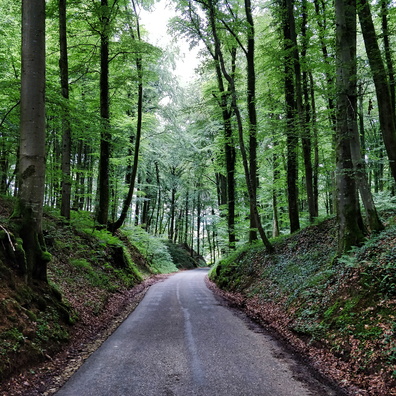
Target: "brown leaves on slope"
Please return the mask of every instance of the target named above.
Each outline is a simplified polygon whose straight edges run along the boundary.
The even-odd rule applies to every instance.
[[[327,345],[316,342],[312,344],[309,339],[297,334],[291,330],[291,325],[293,320],[289,312],[285,311],[281,304],[268,301],[262,301],[257,297],[247,297],[239,293],[228,292],[220,289],[211,281],[207,279],[207,284],[210,289],[218,295],[226,299],[231,306],[242,310],[251,318],[262,325],[265,328],[273,332],[297,352],[308,359],[309,364],[326,377],[331,379],[349,394],[358,396],[392,396],[396,395],[396,388],[386,383],[381,373],[373,375],[368,375],[358,372],[355,361],[345,361],[334,355]]]

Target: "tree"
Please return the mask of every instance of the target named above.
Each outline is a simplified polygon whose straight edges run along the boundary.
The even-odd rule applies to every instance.
[[[186,17],[188,26],[179,25],[179,29],[186,30],[192,42],[196,37],[203,42],[207,50],[214,62],[214,66],[217,84],[217,91],[211,92],[221,110],[223,125],[224,147],[224,154],[226,177],[226,193],[227,211],[226,211],[228,231],[228,245],[230,249],[234,249],[236,241],[235,224],[235,189],[236,185],[235,180],[236,153],[233,136],[232,115],[232,109],[230,103],[230,88],[225,80],[221,66],[221,43],[217,36],[211,37],[206,30],[199,14],[194,7],[193,2],[189,1],[187,5]],[[216,21],[213,4],[210,2],[201,2],[202,7],[207,10],[209,17],[209,32],[213,30]],[[236,50],[234,46],[230,52],[231,63],[235,65]]]
[[[99,31],[100,37],[100,105],[101,127],[100,154],[98,180],[98,194],[99,200],[98,204],[97,219],[98,223],[102,225],[107,225],[110,200],[109,192],[110,190],[109,182],[110,184],[109,166],[111,146],[110,121],[109,77],[109,50],[110,28],[110,14],[111,10],[107,0],[101,0],[100,14],[99,17],[101,26]]]
[[[389,159],[389,164],[393,177],[396,182],[396,120],[394,102],[392,97],[391,88],[378,43],[369,5],[366,0],[359,0],[358,12],[367,54],[376,90],[380,124],[383,138]]]
[[[18,214],[21,218],[20,234],[23,241],[23,247],[25,251],[27,264],[26,273],[28,281],[37,280],[47,281],[47,264],[49,260],[49,255],[45,253],[45,248],[42,230],[42,220],[45,180],[45,0],[22,0],[22,51],[21,120],[19,166],[19,181],[20,185]]]
[[[298,177],[298,156],[297,152],[298,146],[299,116],[301,112],[297,111],[297,101],[301,104],[301,86],[299,81],[295,81],[294,77],[299,75],[299,66],[297,73],[295,68],[299,61],[297,58],[298,54],[295,29],[295,25],[292,0],[284,0],[282,3],[282,11],[283,15],[282,22],[283,29],[285,58],[284,62],[285,72],[284,76],[285,94],[286,116],[287,152],[287,180],[288,202],[288,209],[290,224],[290,231],[295,232],[300,228],[298,202],[298,189],[297,185]]]
[[[64,99],[64,110],[62,114],[62,125],[63,129],[62,142],[62,182],[61,211],[61,215],[70,220],[71,185],[71,163],[71,130],[69,104],[69,74],[67,42],[67,29],[66,0],[59,0],[59,31],[60,57],[59,61],[61,85],[61,92]]]
[[[359,205],[357,195],[356,179],[351,150],[352,139],[357,128],[356,115],[357,111],[356,86],[356,0],[336,0],[336,40],[337,74],[336,82],[337,86],[337,145],[336,149],[337,163],[337,185],[339,234],[338,239],[338,253],[343,254],[353,246],[357,245],[362,241],[364,236],[361,226]]]
[[[133,154],[133,164],[132,164],[128,182],[129,184],[128,193],[125,197],[120,216],[117,221],[109,225],[109,229],[114,232],[122,226],[127,216],[128,210],[131,204],[133,195],[138,167],[138,163],[140,151],[140,146],[142,130],[143,104],[143,73],[142,56],[138,53],[136,57],[136,65],[138,84],[138,97],[137,116],[136,135],[133,139],[131,136],[131,145],[134,139],[135,142]],[[129,25],[129,29],[131,36],[134,41],[140,42],[141,38],[139,20],[137,15],[135,2],[132,1],[134,13],[136,17],[136,31],[137,29],[136,38],[131,25]]]

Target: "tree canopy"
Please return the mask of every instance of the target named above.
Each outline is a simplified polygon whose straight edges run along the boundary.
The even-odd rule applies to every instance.
[[[161,48],[149,42],[150,23],[142,23],[141,10],[155,6],[149,2],[117,0],[46,1],[45,65],[45,134],[38,154],[25,152],[23,148],[38,143],[31,127],[25,123],[28,115],[23,94],[25,66],[22,59],[28,21],[23,24],[21,10],[14,3],[1,0],[0,78],[2,101],[0,109],[0,193],[19,196],[22,203],[33,199],[33,189],[24,192],[26,171],[23,158],[37,156],[46,158],[37,205],[58,208],[67,222],[71,210],[94,212],[97,224],[114,232],[122,226],[138,225],[154,235],[187,245],[212,261],[237,246],[260,238],[268,250],[272,249],[270,238],[296,231],[319,218],[336,215],[339,220],[339,254],[360,243],[365,234],[382,229],[375,205],[395,193],[395,156],[396,132],[394,63],[395,9],[392,3],[340,0],[334,4],[328,1],[288,0],[266,3],[237,0],[176,0],[171,4],[176,14],[169,23],[169,30],[175,40],[186,40],[190,46],[200,48],[199,66],[188,83],[181,83],[174,69],[178,54],[171,46]],[[32,86],[28,95],[43,93],[43,88]],[[39,59],[37,44],[33,44],[33,59]],[[26,16],[34,19],[29,9]]]

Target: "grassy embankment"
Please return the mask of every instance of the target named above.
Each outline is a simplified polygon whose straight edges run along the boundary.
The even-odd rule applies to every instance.
[[[268,255],[262,246],[244,247],[218,263],[212,270],[210,276],[234,303],[245,309],[250,315],[279,333],[301,352],[319,369],[356,394],[383,395],[396,395],[396,211],[386,213],[386,229],[378,235],[371,236],[363,245],[338,260],[334,260],[336,249],[336,230],[334,218],[304,229],[297,233],[274,241],[276,252]],[[359,388],[366,390],[360,393]]]

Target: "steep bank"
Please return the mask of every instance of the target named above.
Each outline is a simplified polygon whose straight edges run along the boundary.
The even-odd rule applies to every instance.
[[[261,246],[244,248],[218,263],[211,272],[211,279],[223,289],[223,295],[235,305],[245,310],[249,315],[268,327],[274,330],[310,360],[312,364],[326,375],[331,377],[352,394],[361,395],[396,395],[396,227],[389,224],[384,232],[377,236],[372,236],[364,245],[338,260],[333,261],[336,249],[336,229],[334,220],[330,219],[275,242],[276,253],[268,255]],[[389,220],[394,224],[393,217]]]
[[[185,267],[188,261],[176,264],[164,243],[139,229],[130,229],[116,236],[96,229],[91,213],[74,212],[71,222],[66,222],[55,213],[46,211],[43,226],[47,248],[52,256],[48,269],[49,284],[37,282],[28,286],[18,270],[20,259],[17,254],[23,254],[18,237],[13,231],[10,219],[14,200],[0,197],[0,379],[0,394],[13,395],[42,395],[51,383],[55,387],[97,346],[138,303],[150,285],[163,279],[169,273]],[[176,245],[171,252],[179,250]]]

